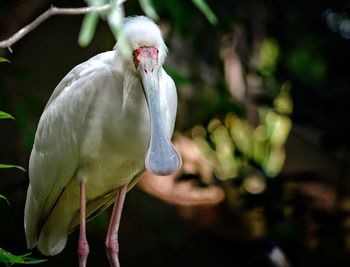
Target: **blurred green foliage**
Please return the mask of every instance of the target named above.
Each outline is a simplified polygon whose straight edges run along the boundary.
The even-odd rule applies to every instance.
[[[10,204],[8,200],[5,196],[0,194],[0,199],[1,199],[6,201],[9,206]]]
[[[295,75],[301,80],[309,83],[318,82],[322,81],[327,73],[327,66],[322,55],[319,54],[312,46],[307,44],[304,44],[301,46],[293,49],[288,56],[287,61],[287,65],[290,71]]]
[[[3,62],[9,62],[9,60],[3,57],[0,57],[0,63]]]
[[[0,119],[14,119],[11,115],[5,112],[1,111],[0,112]]]
[[[17,256],[10,253],[1,248],[0,249],[0,263],[4,263],[6,267],[7,266],[10,266],[16,264],[37,264],[42,262],[46,260],[43,260],[36,259],[29,257],[32,253]],[[15,165],[5,164],[0,164],[0,169],[11,168],[15,168],[19,169],[23,171],[26,171],[23,167]],[[0,119],[14,119],[11,115],[2,111],[0,111]],[[6,201],[9,206],[10,204],[8,200],[5,196],[4,196],[0,194],[0,199],[4,200]]]
[[[276,40],[270,39],[265,39],[262,44],[259,57],[260,66],[258,67],[258,71],[264,76],[265,76],[269,77],[274,75],[279,58],[279,46]]]
[[[217,17],[210,8],[205,1],[206,0],[192,0],[192,1],[197,7],[206,17],[211,24],[215,25],[218,23],[218,19]]]
[[[15,168],[19,169],[23,171],[27,171],[24,168],[16,165],[6,164],[1,164],[0,162],[0,169],[9,168]],[[5,111],[0,111],[0,119],[13,119],[14,121],[14,117],[8,113],[4,112]],[[3,62],[5,62],[8,60],[3,60]]]
[[[159,17],[157,13],[151,0],[139,0],[139,2],[140,6],[146,15],[152,19],[156,21],[160,20],[159,19]]]
[[[110,28],[115,37],[118,41],[121,48],[122,53],[127,57],[130,53],[130,49],[127,43],[123,34],[122,24],[122,20],[124,17],[124,9],[123,5],[118,5],[117,1],[99,0],[84,0],[90,6],[101,6],[110,2],[112,6],[108,12],[104,13],[91,12],[85,15],[81,28],[78,41],[81,46],[86,46],[90,44],[93,37],[95,33],[97,24],[100,17],[107,20]],[[218,23],[218,20],[215,14],[207,4],[205,0],[191,0],[194,4],[206,17],[210,23],[214,25]],[[149,17],[155,21],[160,20],[152,0],[139,0],[139,4],[144,13]],[[169,10],[176,10],[176,8],[182,6],[171,2],[170,5],[172,6],[168,6]],[[182,13],[176,13],[182,17]],[[162,5],[160,2],[156,5]]]
[[[79,35],[78,41],[81,46],[87,46],[91,41],[94,35],[99,18],[99,14],[96,12],[91,12],[87,14],[84,17]],[[87,4],[90,6],[100,6],[106,3],[108,1],[102,0],[86,0]]]
[[[292,111],[292,101],[289,95],[289,90],[288,85],[283,85],[280,94],[276,97],[272,108],[264,107],[260,108],[259,126],[253,128],[245,118],[239,117],[233,113],[228,113],[223,119],[215,118],[210,121],[206,129],[202,126],[197,125],[196,130],[192,131],[193,137],[203,149],[203,153],[214,162],[217,179],[224,180],[241,177],[248,177],[252,171],[252,167],[257,168],[267,177],[273,177],[279,174],[283,166],[285,158],[285,151],[284,146],[290,131],[292,123],[289,117]]]
[[[0,248],[0,263],[4,263],[6,267],[7,266],[11,266],[15,264],[24,264],[29,265],[34,264],[38,264],[46,261],[47,260],[43,260],[35,259],[30,257],[31,253],[26,254],[17,256],[18,255],[14,255]]]
[[[4,164],[0,164],[0,169],[3,168],[3,169],[8,168],[15,168],[19,169],[23,171],[26,171],[24,168],[16,165]]]
[[[31,253],[17,256],[12,254],[1,248],[0,249],[0,263],[4,263],[6,267],[7,266],[10,266],[14,264],[35,264],[43,262],[44,260],[35,259],[30,257]],[[16,168],[24,171],[26,170],[22,167],[16,165],[0,164],[0,169],[7,168]],[[14,119],[11,115],[4,112],[0,112],[0,114],[6,114],[6,116],[2,116],[1,119],[10,118]],[[0,194],[0,199],[4,200],[6,201],[9,206],[10,204],[8,200],[5,196],[4,196]]]
[[[16,264],[37,264],[42,262],[46,260],[43,260],[36,259],[29,257],[32,253],[17,256],[12,254],[1,248],[0,249],[0,263],[6,264],[4,265],[6,266],[10,266]],[[16,165],[4,164],[0,164],[0,169],[11,168],[15,168],[19,169],[23,171],[27,171],[24,168]],[[6,112],[0,111],[0,119],[14,119],[14,117]],[[6,201],[9,206],[10,204],[8,200],[4,195],[0,194],[0,200],[4,200]],[[8,60],[2,57],[0,57],[0,62],[9,62]]]

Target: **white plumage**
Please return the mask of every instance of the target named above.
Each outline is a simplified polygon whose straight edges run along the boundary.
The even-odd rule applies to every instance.
[[[123,59],[117,43],[114,51],[102,53],[73,68],[55,89],[40,119],[37,130],[29,164],[29,175],[30,181],[25,208],[25,229],[28,248],[37,247],[44,255],[54,255],[62,251],[65,246],[68,234],[79,225],[80,200],[79,185],[83,182],[86,186],[86,217],[89,218],[105,209],[113,203],[119,187],[128,185],[128,190],[135,184],[145,170],[144,160],[150,144],[151,132],[149,102],[145,95],[146,87],[135,62],[135,58]],[[126,20],[124,27],[125,34],[132,50],[148,47],[155,47],[158,51],[158,62],[160,118],[153,118],[161,121],[166,135],[170,139],[174,126],[177,104],[177,95],[174,83],[161,66],[165,59],[167,50],[158,27],[146,17],[136,17]],[[169,158],[177,165],[175,169],[179,168],[181,161],[178,155],[169,153]],[[152,137],[156,140],[163,138],[155,127],[156,134]],[[161,146],[164,142],[159,142],[154,147]],[[166,173],[159,170],[160,174]],[[169,146],[164,153],[168,152]]]

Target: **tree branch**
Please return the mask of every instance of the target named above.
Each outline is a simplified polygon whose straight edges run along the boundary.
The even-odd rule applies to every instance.
[[[109,10],[113,5],[110,3],[105,5],[97,6],[86,7],[76,8],[59,8],[52,6],[46,11],[29,24],[22,28],[10,37],[7,39],[0,42],[0,48],[8,48],[12,53],[11,46],[37,27],[43,22],[52,16],[59,15],[78,15],[85,14],[91,12],[101,12]],[[118,4],[120,4],[125,1],[118,1]]]

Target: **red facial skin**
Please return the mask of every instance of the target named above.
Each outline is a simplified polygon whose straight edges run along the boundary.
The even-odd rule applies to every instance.
[[[158,64],[158,50],[156,47],[152,46],[153,47],[148,47],[144,46],[136,49],[133,51],[133,59],[136,69],[139,69],[139,66],[143,67],[142,64],[142,59],[145,58],[151,59],[156,64]]]

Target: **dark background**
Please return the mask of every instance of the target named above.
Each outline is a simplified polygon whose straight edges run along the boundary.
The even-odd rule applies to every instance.
[[[211,118],[232,112],[249,118],[251,110],[230,93],[225,82],[221,50],[229,38],[233,50],[237,51],[249,90],[249,76],[262,80],[257,93],[245,100],[253,106],[271,105],[281,83],[290,81],[293,104],[292,129],[285,146],[286,158],[282,172],[275,178],[266,178],[267,190],[259,196],[244,194],[239,200],[245,203],[237,209],[229,197],[230,188],[238,188],[233,181],[218,182],[225,190],[227,197],[223,203],[214,207],[179,207],[170,205],[150,196],[137,187],[128,193],[120,230],[120,261],[123,266],[269,266],[267,255],[273,245],[279,245],[293,266],[349,266],[350,235],[349,162],[349,122],[347,109],[350,102],[349,64],[350,60],[350,1],[263,1],[259,0],[231,1],[207,1],[219,20],[218,25],[211,25],[191,1],[154,0],[155,7],[160,16],[160,21],[170,53],[165,66],[178,85],[179,107],[176,130],[183,132],[198,124],[206,126]],[[12,47],[13,53],[2,50],[1,54],[12,62],[0,64],[0,109],[13,115],[17,120],[0,120],[0,163],[18,164],[26,169],[38,119],[53,89],[71,68],[98,53],[112,49],[115,41],[105,21],[100,21],[94,39],[88,47],[79,47],[77,40],[82,20],[82,16],[58,16],[49,19]],[[0,172],[0,193],[9,199],[11,206],[0,202],[0,247],[16,254],[26,254],[23,224],[23,212],[28,176],[19,170],[11,169]],[[62,7],[83,6],[84,2],[36,0],[29,3],[13,0],[0,0],[0,39],[6,38],[47,9],[51,4]],[[104,251],[104,237],[109,215],[107,211],[88,224],[88,237],[91,252],[87,266],[108,266]],[[265,38],[271,38],[278,44],[279,54],[273,74],[268,77],[260,74],[253,60],[256,48]],[[65,250],[40,266],[76,266],[77,232],[70,236]],[[138,1],[128,0],[125,4],[126,15],[142,14]],[[34,250],[35,257],[43,257]],[[243,37],[238,37],[237,28]]]

